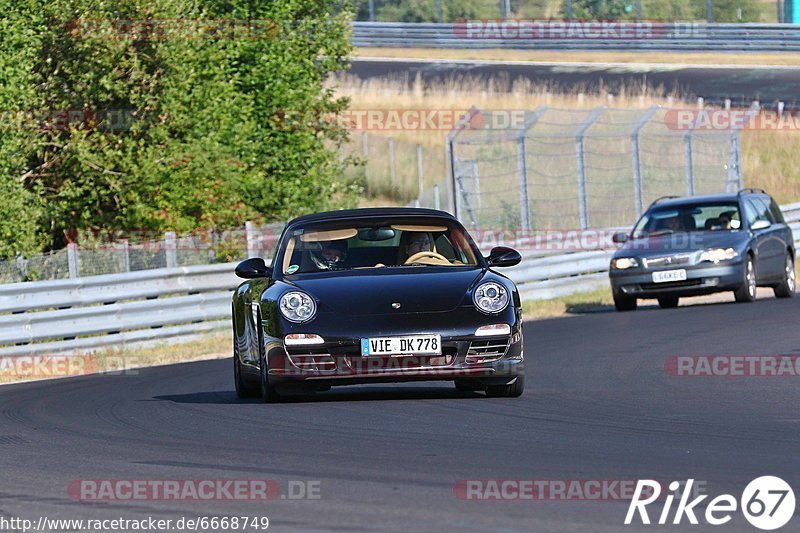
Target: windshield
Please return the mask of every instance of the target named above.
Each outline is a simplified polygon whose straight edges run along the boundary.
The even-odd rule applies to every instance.
[[[285,237],[283,245],[282,272],[286,275],[369,268],[432,266],[455,267],[474,266],[478,264],[475,250],[462,228],[445,220],[431,224],[425,223],[403,222],[374,225],[344,221],[339,224],[310,225],[293,231]]]
[[[642,238],[668,234],[704,231],[738,231],[741,227],[741,221],[738,204],[730,202],[722,203],[700,203],[674,206],[654,207],[643,216],[634,229],[633,238]]]

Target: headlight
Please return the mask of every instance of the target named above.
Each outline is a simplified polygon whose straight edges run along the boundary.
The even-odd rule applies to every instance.
[[[316,312],[316,305],[314,301],[308,294],[298,291],[290,291],[281,296],[279,303],[280,312],[287,320],[297,323],[307,322],[313,318]]]
[[[507,307],[509,301],[508,292],[503,286],[495,282],[486,282],[477,287],[473,295],[473,301],[478,309],[486,313],[498,313]]]
[[[710,249],[702,252],[699,257],[699,262],[709,262],[718,263],[722,261],[730,260],[738,257],[738,253],[732,248],[723,249],[719,248],[717,249]]]
[[[621,258],[613,259],[611,262],[611,268],[614,269],[624,270],[627,269],[637,267],[639,266],[639,262],[634,258],[623,257]]]

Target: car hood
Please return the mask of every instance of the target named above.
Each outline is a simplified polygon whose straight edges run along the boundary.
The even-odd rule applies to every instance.
[[[748,238],[746,232],[738,231],[729,232],[725,231],[702,231],[697,232],[672,234],[628,241],[613,255],[617,257],[642,257],[659,256],[699,251],[714,248],[727,248],[731,247],[739,251]]]
[[[319,313],[345,313],[352,315],[391,314],[452,311],[463,303],[469,290],[482,278],[485,270],[481,268],[405,267],[397,268],[359,270],[292,277],[286,276],[283,281],[307,292],[317,300]],[[392,303],[400,303],[400,309],[392,309]]]

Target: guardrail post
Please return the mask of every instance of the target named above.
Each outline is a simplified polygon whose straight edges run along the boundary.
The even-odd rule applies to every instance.
[[[589,224],[588,211],[587,186],[585,162],[584,140],[586,132],[601,113],[605,110],[605,105],[592,110],[577,129],[575,138],[578,176],[578,192],[579,214],[581,229],[587,229]]]
[[[164,244],[166,259],[166,268],[172,268],[177,267],[177,240],[176,233],[172,231],[169,231],[164,234]]]
[[[80,277],[78,244],[74,243],[67,243],[67,254],[69,277],[70,279],[74,279]]]
[[[650,107],[634,126],[631,132],[634,194],[635,211],[637,219],[642,215],[644,202],[643,181],[641,165],[641,158],[639,142],[640,131],[649,121],[661,106]]]

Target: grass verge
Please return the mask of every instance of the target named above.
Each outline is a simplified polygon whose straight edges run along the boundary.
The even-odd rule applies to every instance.
[[[727,53],[687,52],[674,53],[666,52],[632,51],[574,51],[486,49],[478,50],[462,49],[392,48],[369,47],[356,49],[355,57],[415,58],[430,59],[452,59],[520,61],[569,63],[637,63],[716,66],[721,65],[735,65],[765,67],[776,66],[800,66],[800,54],[780,52],[768,53],[754,53],[732,52]]]
[[[613,299],[609,288],[603,288],[594,291],[577,293],[563,297],[544,300],[531,300],[523,301],[523,315],[526,320],[538,320],[594,312],[613,310]]]

